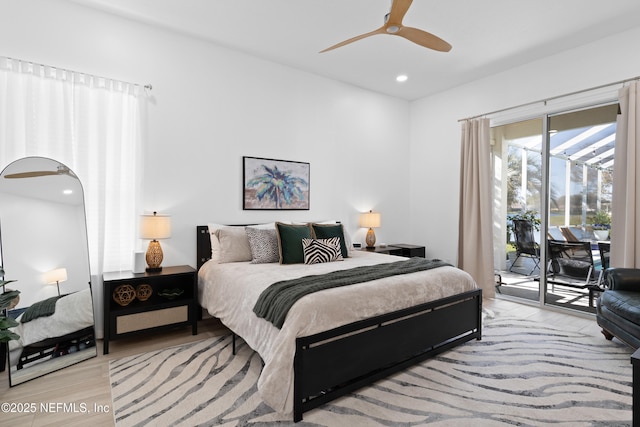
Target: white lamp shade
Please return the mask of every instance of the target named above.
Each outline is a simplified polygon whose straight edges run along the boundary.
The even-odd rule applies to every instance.
[[[380,227],[381,223],[381,218],[380,213],[375,213],[371,211],[366,213],[362,213],[360,216],[360,226],[366,228],[376,228]]]
[[[52,284],[62,282],[67,280],[67,272],[66,268],[59,268],[45,273],[44,278],[45,276],[45,282],[48,284]]]
[[[140,229],[140,238],[145,239],[154,240],[170,238],[171,236],[171,224],[170,217],[166,215],[157,215],[154,211],[154,214],[146,215],[147,214],[141,216]]]

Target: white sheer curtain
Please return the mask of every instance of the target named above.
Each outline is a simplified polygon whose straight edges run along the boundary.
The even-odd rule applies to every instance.
[[[483,290],[483,296],[487,298],[495,297],[492,221],[492,201],[490,155],[491,151],[490,142],[490,120],[486,119],[467,120],[462,123],[460,186],[458,258],[458,267],[469,273]]]
[[[637,146],[640,141],[640,89],[637,82],[632,82],[619,90],[620,115],[618,114],[615,149],[612,206],[611,251],[611,267],[617,267],[640,268],[640,227],[638,223],[640,216],[640,151]]]
[[[0,169],[13,161],[26,156],[39,156],[52,158],[68,166],[77,174],[84,188],[91,270],[93,278],[97,331],[101,331],[100,319],[102,287],[100,280],[103,271],[131,269],[133,252],[136,240],[136,221],[139,213],[142,136],[142,117],[144,113],[144,91],[139,86],[13,59],[0,57]]]

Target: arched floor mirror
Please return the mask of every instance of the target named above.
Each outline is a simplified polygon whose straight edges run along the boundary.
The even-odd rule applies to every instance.
[[[12,329],[21,339],[8,342],[9,377],[11,387],[96,356],[94,316],[90,283],[90,274],[83,188],[77,176],[66,166],[54,160],[40,157],[29,157],[12,162],[0,173],[0,253],[6,280],[17,280],[6,287],[20,290],[19,301],[7,314],[18,321],[19,325]]]

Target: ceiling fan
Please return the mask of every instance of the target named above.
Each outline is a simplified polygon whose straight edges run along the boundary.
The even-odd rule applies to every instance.
[[[384,25],[376,30],[349,39],[334,45],[319,52],[321,53],[326,52],[343,46],[367,37],[379,34],[387,34],[400,36],[421,46],[438,51],[446,52],[450,51],[452,47],[449,43],[434,35],[425,31],[415,28],[403,26],[402,21],[413,1],[414,0],[392,0],[391,10],[385,17]]]
[[[5,175],[4,178],[10,179],[29,178],[45,176],[65,175],[73,177],[77,177],[67,166],[59,165],[55,171],[35,171],[18,173],[10,174]]]

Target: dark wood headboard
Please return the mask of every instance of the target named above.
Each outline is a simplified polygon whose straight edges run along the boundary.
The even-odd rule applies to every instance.
[[[199,270],[202,265],[211,258],[211,242],[209,233],[207,225],[201,226],[197,226],[197,236],[196,240],[197,244],[197,270]]]

